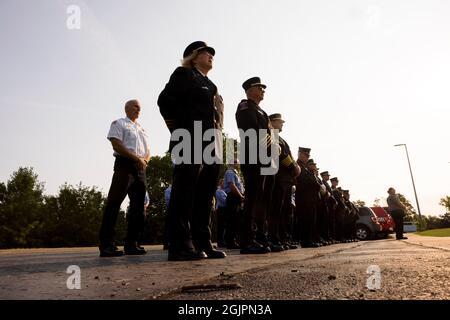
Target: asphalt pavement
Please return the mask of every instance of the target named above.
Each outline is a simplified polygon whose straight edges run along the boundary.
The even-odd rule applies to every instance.
[[[191,300],[214,299],[267,299],[271,300],[308,299],[450,299],[450,238],[427,237],[408,235],[409,239],[398,241],[392,238],[360,242],[340,244],[318,248],[298,249],[264,255],[240,255],[238,250],[225,250],[229,256],[225,259],[184,262],[167,262],[167,251],[163,251],[161,246],[147,246],[148,253],[143,256],[127,256],[111,258],[98,258],[98,248],[19,249],[11,250],[0,250],[0,299],[81,299],[85,300],[100,299],[112,300],[117,299],[147,300],[162,299]]]

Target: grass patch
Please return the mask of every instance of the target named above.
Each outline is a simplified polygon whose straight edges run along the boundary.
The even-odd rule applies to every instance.
[[[416,232],[415,234],[423,236],[427,236],[442,237],[450,237],[450,228],[444,228],[442,229],[438,229],[428,230],[420,232]]]

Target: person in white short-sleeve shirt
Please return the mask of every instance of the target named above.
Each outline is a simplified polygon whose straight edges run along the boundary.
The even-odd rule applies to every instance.
[[[115,156],[114,173],[106,204],[99,236],[100,240],[100,257],[107,257],[119,256],[123,254],[114,244],[115,230],[115,226],[121,205],[127,194],[130,199],[129,213],[127,217],[128,226],[124,249],[126,255],[140,255],[146,253],[145,249],[138,245],[139,236],[141,235],[144,227],[144,203],[146,192],[146,167],[150,157],[148,138],[147,134],[140,124],[136,121],[139,116],[141,108],[139,101],[135,100],[130,100],[125,105],[126,118],[122,118],[112,122],[107,138],[111,141]]]
[[[139,123],[133,121],[127,117],[112,121],[112,123],[107,137],[110,141],[113,138],[120,140],[125,148],[134,153],[138,157],[142,158],[147,159],[149,153],[148,136],[146,132]],[[114,156],[121,156],[118,152],[114,151]]]

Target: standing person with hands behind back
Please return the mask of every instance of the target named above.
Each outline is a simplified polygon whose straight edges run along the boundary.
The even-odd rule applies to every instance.
[[[396,239],[399,240],[406,239],[408,238],[403,236],[403,225],[404,221],[403,221],[405,214],[406,208],[401,202],[398,195],[395,190],[395,189],[391,187],[387,190],[389,195],[387,199],[388,207],[390,213],[394,220],[395,225]]]
[[[128,193],[130,200],[127,234],[124,249],[126,255],[139,255],[147,253],[143,248],[138,247],[137,240],[144,227],[144,206],[146,191],[146,169],[147,163],[150,158],[149,146],[147,133],[136,120],[139,116],[141,108],[139,101],[135,100],[130,100],[125,105],[126,118],[122,118],[112,122],[107,138],[111,141],[114,152],[115,161],[114,166],[114,173],[106,204],[99,236],[100,240],[100,244],[99,248],[101,257],[111,257],[123,255],[123,251],[117,249],[114,244],[115,227],[121,204]]]

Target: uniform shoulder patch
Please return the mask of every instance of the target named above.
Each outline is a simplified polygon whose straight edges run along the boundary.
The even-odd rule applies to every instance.
[[[239,104],[238,109],[240,110],[244,110],[248,109],[248,105],[246,101],[243,101]]]

